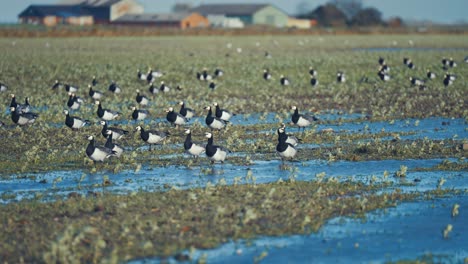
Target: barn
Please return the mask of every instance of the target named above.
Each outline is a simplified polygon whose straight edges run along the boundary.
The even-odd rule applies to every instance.
[[[65,2],[65,4],[55,5],[29,5],[24,11],[19,14],[19,22],[23,24],[42,24],[48,26],[52,26],[60,24],[82,25],[103,24],[107,24],[126,14],[138,14],[143,12],[143,7],[134,0],[78,0],[76,1],[70,0]]]

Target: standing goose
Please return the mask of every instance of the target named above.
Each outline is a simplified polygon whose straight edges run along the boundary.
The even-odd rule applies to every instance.
[[[229,151],[221,146],[217,146],[213,144],[213,137],[212,133],[205,133],[205,134],[208,139],[205,149],[207,157],[211,158],[211,163],[213,163],[217,161],[219,161],[224,164],[224,161]]]
[[[165,85],[164,81],[161,81],[161,86],[160,84],[159,90],[165,93],[170,91],[170,87],[166,85]]]
[[[338,72],[337,75],[337,82],[340,83],[345,83],[346,81],[346,77],[344,73],[342,72]]]
[[[14,107],[10,107],[11,114],[11,118],[14,123],[21,126],[34,123],[36,119],[37,119],[39,115],[34,113],[29,112],[27,113],[23,113],[19,111]]]
[[[285,124],[281,124],[281,127],[277,129],[278,137],[278,141],[281,141],[279,140],[284,139],[286,143],[288,143],[294,146],[297,146],[301,140],[298,138],[292,135],[288,135],[285,130],[286,128]]]
[[[215,102],[214,104],[215,108],[215,116],[218,118],[222,119],[224,121],[228,122],[232,116],[236,115],[234,114],[229,111],[225,109],[221,109],[218,104],[218,103]]]
[[[112,134],[114,139],[117,140],[121,139],[123,136],[128,134],[129,132],[129,131],[115,127],[109,127],[106,121],[100,121],[100,123],[103,127],[102,128],[101,133],[106,139],[108,136],[108,135],[109,130]]]
[[[108,88],[109,91],[113,93],[118,94],[122,92],[121,88],[114,82],[116,81],[111,81],[111,83]]]
[[[184,148],[185,152],[193,156],[193,157],[197,157],[204,152],[205,152],[205,148],[202,146],[197,144],[192,141],[191,132],[190,128],[189,130],[188,128],[186,131],[185,129],[186,138],[184,144]]]
[[[77,86],[70,85],[68,84],[63,85],[65,86],[65,90],[68,92],[75,93],[78,91],[79,87]]]
[[[166,118],[171,124],[177,127],[177,126],[184,125],[188,122],[187,118],[186,118],[179,113],[175,112],[173,108],[171,107],[167,110],[166,111],[167,113]]]
[[[89,158],[94,162],[99,161],[101,162],[105,160],[105,159],[116,155],[116,153],[110,149],[105,147],[95,146],[95,141],[93,136],[88,136],[89,143],[86,149],[86,153]]]
[[[450,57],[449,62],[449,66],[452,68],[457,67],[457,64],[452,57],[451,59]]]
[[[195,116],[196,113],[195,112],[193,109],[185,107],[185,103],[182,101],[180,101],[179,104],[181,107],[179,111],[179,113],[187,119],[189,119]]]
[[[383,72],[384,73],[389,73],[390,71],[390,67],[388,65],[384,64],[385,65],[381,65],[379,69],[379,71]]]
[[[123,148],[120,145],[113,143],[112,136],[113,138],[113,134],[112,131],[108,130],[107,132],[108,136],[105,145],[105,147],[112,150],[115,154],[115,156],[120,157],[123,152]]]
[[[148,89],[150,93],[154,95],[155,94],[159,93],[159,88],[154,86],[153,82],[152,84],[151,82],[150,85]]]
[[[132,119],[137,120],[144,120],[149,115],[149,111],[144,109],[137,109],[136,107],[132,107],[133,112],[132,113]]]
[[[89,91],[89,93],[88,93],[91,98],[95,100],[99,100],[105,95],[102,92],[95,90],[94,91],[91,85],[88,85]]]
[[[69,93],[69,98],[67,102],[67,106],[71,109],[74,110],[78,110],[80,108],[81,104],[77,99],[75,94],[71,93]]]
[[[213,81],[212,80],[209,84],[209,86],[208,86],[212,91],[217,87],[215,82]]]
[[[68,110],[65,110],[63,111],[66,116],[65,121],[65,125],[74,130],[77,130],[85,126],[85,125],[89,125],[91,123],[87,120],[84,120],[78,117],[74,116],[70,116]]]
[[[210,106],[205,107],[205,109],[209,111],[205,119],[205,122],[208,127],[210,127],[211,130],[215,129],[219,130],[223,129],[226,125],[226,122],[223,120],[217,117],[215,117],[212,115],[212,111]]]
[[[160,131],[154,130],[144,130],[144,128],[140,126],[136,126],[136,131],[140,131],[140,136],[142,140],[150,145],[150,151],[152,146],[152,145],[157,144],[165,140],[170,134],[167,132]]]
[[[317,72],[314,68],[313,70],[313,67],[309,67],[309,72],[310,76],[314,77],[317,76]]]
[[[8,86],[4,83],[0,82],[0,92],[6,92],[8,90]]]
[[[320,83],[319,82],[317,78],[313,77],[311,77],[310,82],[311,85],[315,87],[316,86]]]
[[[26,113],[30,112],[30,107],[28,102],[27,101],[27,97],[26,100],[25,100],[27,104],[20,104],[16,102],[16,98],[14,94],[11,94],[11,98],[12,98],[10,103],[10,107],[14,107],[19,113]]]
[[[52,85],[52,89],[54,90],[61,87],[63,85],[57,80],[54,81],[56,82]]]
[[[280,77],[280,84],[284,86],[288,86],[290,83],[289,79],[286,77],[282,75]]]
[[[108,121],[116,119],[120,114],[119,112],[113,111],[107,109],[103,109],[101,104],[100,101],[96,101],[95,105],[96,104],[98,105],[97,116],[102,119]]]
[[[203,73],[202,75],[200,72],[196,72],[196,78],[199,80],[203,81],[204,79]]]
[[[97,78],[96,80],[96,76],[93,76],[93,78],[91,84],[92,86],[96,86],[98,83]]]
[[[295,147],[291,144],[287,142],[287,137],[281,136],[279,135],[284,133],[284,127],[280,127],[278,130],[278,143],[276,147],[276,150],[280,157],[281,157],[282,161],[284,161],[284,159],[293,159],[297,153],[297,151]]]
[[[136,98],[136,102],[142,106],[147,106],[149,102],[149,98],[144,95],[140,94],[140,90],[138,88],[136,91],[137,94],[135,100]]]
[[[294,112],[291,119],[292,119],[292,123],[298,126],[299,129],[302,128],[305,130],[305,127],[309,126],[313,121],[317,121],[318,119],[314,116],[309,116],[301,114],[299,114],[298,109],[296,106],[292,106],[292,108],[290,109],[294,110]]]
[[[383,57],[379,57],[378,61],[379,65],[383,66],[384,64],[385,66],[386,62],[384,58]]]
[[[426,75],[428,79],[435,79],[436,78],[436,74],[435,73],[430,71],[431,70],[427,70],[427,74]]]
[[[137,76],[139,80],[146,81],[147,79],[147,75],[142,73],[141,72],[139,68],[137,71]]]
[[[265,80],[269,80],[272,79],[272,76],[267,69],[264,69],[263,72],[263,77]]]
[[[212,76],[209,74],[208,73],[206,68],[204,68],[202,72],[203,80],[208,81],[212,80]]]
[[[214,76],[217,78],[218,78],[224,75],[223,69],[222,71],[220,68],[216,68],[214,72]]]
[[[456,79],[453,77],[451,76],[453,75],[447,74],[445,75],[444,76],[443,83],[446,87],[453,84],[453,81]]]
[[[381,71],[378,72],[378,75],[381,80],[385,82],[390,80],[390,75],[389,75],[385,72],[381,70]]]
[[[412,85],[418,86],[422,86],[426,83],[422,80],[417,78],[411,77],[409,79]]]

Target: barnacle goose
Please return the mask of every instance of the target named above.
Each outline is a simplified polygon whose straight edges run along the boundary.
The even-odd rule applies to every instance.
[[[107,132],[108,136],[106,142],[104,146],[107,148],[112,150],[115,154],[115,156],[119,157],[121,156],[123,152],[123,148],[119,145],[114,143],[112,139],[113,138],[113,134],[112,131],[108,130]]]
[[[132,119],[137,120],[144,120],[149,115],[149,111],[144,109],[137,109],[136,107],[132,107]]]
[[[174,111],[175,110],[171,107],[167,110],[166,111],[167,113],[166,118],[171,124],[177,127],[177,126],[186,124],[188,121],[185,117],[178,113]]]
[[[136,126],[136,131],[140,131],[140,136],[142,140],[150,145],[150,151],[153,144],[157,144],[165,140],[170,134],[167,132],[160,131],[154,130],[144,130],[144,128],[140,126]]]
[[[288,143],[294,146],[297,146],[301,140],[295,136],[291,135],[288,135],[286,132],[286,127],[284,123],[282,123],[281,126],[277,131],[278,135],[278,141],[283,138],[285,139],[286,143]],[[283,129],[280,130],[280,128],[281,128]]]
[[[79,109],[81,105],[81,104],[77,99],[76,95],[72,93],[69,93],[69,98],[67,102],[67,105],[70,109],[75,110]]]
[[[196,113],[195,112],[193,109],[185,107],[185,103],[182,101],[180,101],[179,104],[181,107],[179,111],[180,114],[186,118],[189,119],[195,116]]]
[[[141,80],[146,81],[147,79],[147,75],[142,73],[141,72],[139,68],[137,71],[137,76],[139,80]]]
[[[95,86],[99,83],[98,82],[96,78],[96,76],[93,76],[93,78],[91,82],[92,87],[93,86]]]
[[[94,91],[91,85],[88,85],[89,91],[89,93],[88,93],[91,98],[95,100],[99,100],[105,95],[102,92],[95,90]]]
[[[411,77],[409,77],[409,79],[412,85],[418,86],[422,86],[426,83],[422,80],[417,78]]]
[[[390,74],[389,76],[386,72],[382,71],[379,71],[378,74],[379,78],[383,81],[385,82],[390,80]]]
[[[85,126],[90,124],[90,121],[88,120],[84,120],[78,117],[74,116],[70,116],[68,110],[65,110],[63,111],[66,116],[65,121],[65,125],[74,130],[77,130]]]
[[[166,85],[165,85],[164,81],[161,81],[161,84],[159,88],[160,91],[165,92],[165,93],[170,91],[170,87]]]
[[[342,72],[338,72],[337,75],[337,82],[342,83],[346,82],[346,77],[344,73]]]
[[[63,85],[57,80],[54,81],[56,82],[52,85],[52,89],[56,89],[61,87]]]
[[[214,72],[214,76],[217,78],[223,76],[224,74],[223,70],[219,69],[221,68],[216,68]]]
[[[14,94],[11,94],[11,98],[12,98],[10,103],[10,107],[14,107],[19,113],[27,113],[31,111],[29,103],[26,96],[25,103],[26,104],[20,104],[16,102],[16,98]]]
[[[116,140],[120,139],[125,135],[129,133],[129,131],[115,127],[109,127],[106,121],[100,121],[100,123],[103,127],[102,128],[101,133],[106,139],[108,136],[108,131],[109,131],[113,134],[113,138]]]
[[[265,80],[269,80],[273,77],[272,76],[269,72],[269,70],[265,69],[263,71],[263,77]]]
[[[311,85],[313,86],[317,86],[319,83],[318,79],[314,77],[311,77],[310,82]]]
[[[286,77],[282,75],[280,77],[280,84],[284,86],[288,86],[290,83],[289,79]]]
[[[96,101],[96,103],[94,103],[98,105],[97,116],[102,119],[108,121],[116,119],[120,114],[119,112],[113,111],[106,109],[102,108],[100,101]]]
[[[68,92],[75,93],[77,92],[79,88],[78,86],[75,86],[68,84],[63,85],[65,86],[65,90]]]
[[[428,79],[435,79],[436,78],[436,74],[435,73],[430,71],[431,70],[427,70],[427,74],[426,74]]]
[[[298,109],[296,106],[292,106],[291,109],[295,111],[294,112],[291,118],[293,124],[297,125],[299,129],[302,128],[304,128],[310,125],[313,121],[317,121],[318,120],[315,116],[311,116],[300,114]]]
[[[29,112],[27,113],[23,113],[19,111],[14,107],[10,107],[11,117],[12,121],[16,124],[20,125],[20,126],[34,123],[36,119],[37,119],[39,115],[34,113]]]
[[[213,137],[212,133],[207,132],[205,134],[208,139],[205,149],[207,157],[209,157],[210,158],[212,163],[219,161],[224,164],[224,159],[225,161],[227,155],[230,151],[223,147],[219,146],[213,144]]]
[[[223,129],[226,125],[226,122],[223,120],[219,118],[212,115],[212,111],[210,106],[205,107],[205,109],[209,111],[205,119],[205,122],[207,126],[211,128],[211,130],[215,129],[219,130]]]
[[[111,83],[108,88],[109,91],[113,93],[118,94],[122,92],[121,88],[117,85],[115,81],[111,81]]]
[[[135,99],[137,103],[143,106],[144,106],[148,105],[149,101],[149,98],[144,95],[140,94],[140,90],[138,88],[136,91],[136,95]]]
[[[218,103],[215,102],[214,104],[215,108],[215,115],[216,117],[221,119],[227,122],[228,121],[229,121],[231,117],[235,115],[231,112],[225,109],[221,109],[218,104]]]
[[[192,140],[192,136],[191,131],[192,130],[188,129],[186,131],[185,129],[186,138],[184,142],[184,148],[185,152],[193,156],[193,157],[197,157],[201,154],[205,152],[205,147],[195,143]]]
[[[116,155],[116,153],[112,150],[108,148],[104,147],[96,146],[95,144],[95,140],[93,136],[88,136],[89,143],[86,149],[86,153],[89,158],[94,162],[99,161],[104,161],[105,159]]]
[[[276,151],[284,162],[284,159],[293,159],[297,153],[295,146],[287,142],[287,137],[281,136],[279,135],[284,133],[285,133],[284,128],[285,127],[281,127],[279,128],[278,129],[278,133],[279,137],[278,138],[278,143],[276,147]]]
[[[313,77],[317,76],[317,72],[314,68],[313,70],[313,67],[309,67],[309,74]]]

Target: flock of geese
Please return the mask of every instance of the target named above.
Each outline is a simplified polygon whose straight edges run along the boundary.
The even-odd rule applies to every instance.
[[[100,146],[96,144],[96,139],[93,135],[88,137],[89,142],[86,149],[86,154],[93,162],[101,162],[112,156],[120,157],[125,149],[115,142],[127,135],[129,131],[113,126],[109,126],[107,122],[117,119],[122,113],[105,108],[101,102],[105,97],[104,93],[94,89],[99,83],[94,75],[88,87],[88,95],[97,106],[96,113],[102,127],[101,134],[106,140],[105,144]],[[205,119],[205,125],[212,131],[204,133],[207,139],[206,144],[192,142],[192,131],[188,127],[185,131],[186,137],[183,145],[185,152],[194,157],[198,157],[204,153],[213,162],[223,162],[230,151],[224,147],[214,144],[214,131],[219,131],[224,129],[235,114],[226,109],[223,109],[215,102],[212,106],[207,106],[203,109],[207,112]],[[68,92],[67,109],[63,111],[65,115],[65,125],[73,130],[78,130],[92,122],[70,114],[71,111],[78,111],[85,102],[83,98],[76,95],[80,88],[76,86],[56,81],[52,86],[53,90],[62,89]],[[11,94],[10,111],[12,122],[20,126],[32,124],[40,116],[33,112],[27,96],[23,104],[18,103],[14,94]],[[276,151],[283,161],[287,159],[293,159],[297,153],[297,145],[301,142],[297,137],[287,134],[285,123],[277,129],[278,140]],[[196,116],[196,112],[181,101],[179,112],[170,106],[166,111],[166,121],[176,127],[188,125],[190,119]],[[137,78],[142,81],[146,81],[149,85],[148,91],[152,94],[169,92],[171,88],[161,81],[159,86],[155,84],[156,80],[165,74],[150,68],[147,74],[137,70]],[[136,126],[135,131],[140,133],[140,139],[148,145],[151,151],[153,145],[162,143],[170,136],[169,132],[147,129],[142,126]],[[143,108],[132,107],[132,120],[143,120],[149,117],[149,112],[145,108],[151,100],[139,90],[136,90],[135,102]],[[297,106],[292,106],[291,124],[303,130],[318,120],[315,116],[300,114]],[[213,80],[225,74],[220,68],[216,68],[212,76],[205,67],[201,72],[196,72],[196,79],[209,82],[208,87],[213,90],[217,87]],[[381,81],[386,82],[390,80],[390,67],[381,56],[378,60],[379,68],[377,75]],[[412,85],[425,90],[426,81],[435,79],[437,75],[428,69],[426,79],[414,77],[409,78]],[[442,58],[442,67],[446,72],[451,68],[457,67],[457,63],[451,58]],[[310,77],[310,85],[315,86],[319,84],[317,71],[310,66],[309,71]],[[452,85],[457,76],[447,72],[441,82],[446,86]],[[112,80],[108,88],[108,92],[117,94],[122,92],[121,87]],[[346,83],[346,76],[344,72],[338,72],[335,80],[339,83]],[[403,58],[403,64],[410,69],[417,67],[410,58]],[[287,86],[291,84],[288,77],[281,75],[279,81],[280,85]],[[264,69],[262,77],[267,81],[272,80],[272,75],[268,69]],[[9,87],[5,84],[0,82],[0,92],[6,92]],[[0,126],[5,125],[0,120]],[[468,56],[464,61],[468,63]]]

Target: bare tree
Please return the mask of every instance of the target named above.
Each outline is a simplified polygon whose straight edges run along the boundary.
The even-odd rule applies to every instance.
[[[355,16],[358,12],[362,10],[363,6],[362,0],[330,0],[331,5],[332,4],[342,11],[346,16],[349,20]]]

